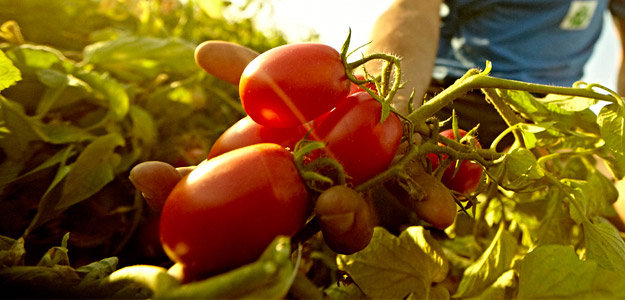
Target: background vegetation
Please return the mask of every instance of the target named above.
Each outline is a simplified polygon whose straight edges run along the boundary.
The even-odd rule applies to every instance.
[[[226,1],[200,0],[181,1],[175,0],[69,0],[59,1],[37,0],[0,0],[0,48],[21,72],[21,80],[2,91],[0,103],[0,176],[0,234],[14,239],[24,237],[29,250],[27,258],[36,260],[50,247],[58,244],[65,233],[71,232],[72,264],[81,265],[103,257],[118,255],[122,265],[139,262],[147,254],[159,254],[161,249],[145,249],[134,242],[145,224],[149,224],[150,213],[127,180],[130,168],[141,161],[160,160],[179,166],[194,164],[204,159],[210,146],[220,133],[243,116],[236,88],[205,73],[194,63],[193,54],[196,45],[206,40],[225,40],[239,43],[261,52],[287,42],[279,32],[258,32],[249,18],[232,22],[221,17],[223,8],[240,10],[242,15],[252,15],[254,10],[263,9],[261,1],[248,1],[245,6],[233,7]]]

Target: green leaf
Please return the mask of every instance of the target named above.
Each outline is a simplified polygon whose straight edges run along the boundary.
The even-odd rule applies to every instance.
[[[68,146],[64,150],[60,151],[61,155],[60,161],[60,165],[52,181],[39,202],[37,212],[31,221],[24,233],[23,236],[26,236],[35,229],[41,225],[57,216],[61,212],[55,208],[61,197],[61,193],[59,187],[60,182],[65,178],[72,168],[66,164],[67,160],[74,155],[74,150],[72,146]]]
[[[16,180],[20,175],[25,167],[25,162],[21,160],[5,159],[0,165],[0,194],[4,194],[3,193],[8,184]]]
[[[223,17],[222,12],[224,4],[224,1],[220,0],[196,0],[196,2],[204,13],[211,18],[216,19],[222,19]]]
[[[130,99],[123,85],[118,81],[105,74],[100,74],[93,72],[85,73],[87,72],[82,72],[74,74],[75,77],[85,82],[96,92],[103,102],[101,104],[109,109],[108,116],[112,117],[114,121],[120,121],[125,118],[128,112],[130,104]]]
[[[495,282],[502,274],[511,269],[511,265],[516,253],[517,244],[516,240],[505,228],[504,222],[502,222],[490,245],[474,263],[465,270],[457,291],[454,297],[459,297],[463,298],[476,296],[480,294]]]
[[[14,66],[10,59],[9,59],[2,50],[0,50],[0,91],[9,87],[13,85],[18,81],[22,79],[20,70]]]
[[[484,213],[484,219],[487,225],[492,227],[495,226],[501,222],[503,217],[504,219],[507,214],[516,211],[516,201],[507,198],[503,198],[493,201],[489,201],[488,206]]]
[[[448,288],[445,287],[441,285],[434,285],[429,288],[429,290],[427,294],[427,298],[424,298],[412,293],[407,297],[406,296],[405,300],[421,300],[425,299],[434,300],[447,300],[451,299]]]
[[[528,148],[534,147],[537,139],[542,140],[542,146],[553,144],[558,144],[560,148],[573,148],[579,145],[592,145],[596,143],[599,132],[595,113],[589,108],[598,102],[596,99],[553,94],[549,94],[543,98],[536,98],[530,92],[511,90],[497,90],[500,96],[526,119],[531,120],[534,125],[527,124],[523,126],[538,126],[544,128],[540,132],[532,131],[524,132],[524,138]]]
[[[360,289],[356,284],[343,284],[337,281],[337,284],[330,285],[329,287],[324,290],[325,294],[331,299],[337,300],[340,299],[367,299],[366,297]]]
[[[434,286],[430,287],[429,296],[428,294],[429,299],[438,300],[447,300],[451,299],[451,296],[449,291],[448,288],[441,285],[432,285]]]
[[[186,298],[221,299],[244,298],[249,299],[283,299],[287,294],[298,270],[291,261],[291,255],[290,238],[283,236],[279,236],[270,244],[258,260],[252,263],[222,274],[209,278],[205,280],[184,285],[177,289],[165,292],[164,297],[180,299]]]
[[[85,295],[80,296],[73,293],[73,289],[80,280],[72,267],[68,266],[58,266],[53,267],[33,266],[17,266],[9,268],[0,268],[0,288],[3,292],[3,297],[16,299],[20,297],[33,299],[40,298],[85,298]]]
[[[2,148],[10,160],[20,160],[29,147],[29,143],[33,141],[44,140],[45,138],[38,129],[39,122],[31,118],[24,112],[24,108],[18,103],[0,96],[0,120],[5,121],[2,125],[3,129],[0,133],[0,148]]]
[[[506,155],[502,163],[497,165],[488,171],[494,174],[500,174],[497,179],[502,186],[508,189],[520,189],[525,187],[544,177],[544,173],[538,164],[536,159],[530,151],[524,148],[515,148]]]
[[[598,217],[595,223],[587,222],[582,223],[586,247],[586,257],[597,262],[599,266],[608,270],[617,272],[621,274],[625,274],[625,242],[620,235],[618,230],[610,223]]]
[[[582,180],[564,179],[560,181],[579,192],[579,203],[581,204],[583,211],[571,210],[571,217],[579,223],[580,223],[584,217],[579,216],[580,213],[587,217],[608,216],[613,212],[613,208],[612,204],[618,199],[618,191],[611,181],[598,172],[595,172],[586,180]]]
[[[543,170],[539,167],[535,158],[533,154],[529,150],[521,148],[516,148],[510,152],[505,161],[509,175],[508,177],[514,180],[522,179],[527,180],[535,180],[543,178],[544,176]]]
[[[82,201],[94,194],[114,179],[115,174],[113,170],[119,163],[120,157],[115,151],[116,148],[125,144],[124,140],[118,133],[112,133],[107,135],[99,137],[87,146],[79,155],[65,179],[62,197],[55,207],[56,210],[62,210]]]
[[[142,146],[148,149],[152,148],[156,144],[158,132],[154,120],[150,114],[145,110],[139,106],[133,104],[130,108],[130,116],[132,123],[132,136],[139,140]]]
[[[570,243],[572,237],[571,235],[572,229],[576,224],[571,218],[570,214],[563,208],[562,201],[563,195],[558,191],[554,192],[543,196],[548,200],[548,206],[546,209],[546,214],[544,217],[537,220],[540,224],[538,230],[536,243],[530,245],[531,247],[548,244],[566,244]],[[524,222],[524,220],[520,220],[520,222]]]
[[[46,86],[52,88],[62,88],[69,85],[70,79],[69,75],[57,70],[51,69],[41,69],[36,72],[36,75],[40,82]]]
[[[604,106],[599,112],[597,121],[600,127],[601,135],[605,141],[605,145],[601,148],[604,152],[600,154],[616,178],[621,180],[625,175],[625,112],[618,104],[614,103]]]
[[[549,111],[560,114],[565,114],[570,115],[586,110],[590,108],[594,105],[598,103],[598,100],[590,98],[572,96],[566,95],[549,94],[542,98],[536,98],[537,102],[541,103],[546,106]]]
[[[93,92],[91,88],[88,84],[72,75],[52,69],[37,70],[36,75],[40,82],[47,87],[37,106],[36,112],[37,116],[42,117],[46,115],[51,109],[61,106],[70,105],[86,97]]]
[[[552,123],[531,124],[525,123],[520,123],[515,126],[521,129],[524,145],[529,149],[536,148],[538,142],[537,138],[537,134],[543,132],[547,131],[547,128],[552,126],[554,124]]]
[[[132,105],[129,110],[129,114],[132,124],[130,139],[129,151],[124,151],[121,155],[121,159],[120,163],[115,170],[117,174],[129,170],[136,162],[142,158],[147,159],[153,154],[152,152],[157,142],[157,136],[158,134],[156,126],[152,117],[149,113],[139,106],[135,105]]]
[[[574,126],[573,121],[576,115],[582,112],[589,111],[592,106],[598,103],[598,100],[589,98],[554,94],[549,94],[542,98],[536,98],[530,92],[515,90],[504,90],[498,89],[497,92],[504,99],[526,118],[538,122],[546,122],[553,121],[557,122],[559,126]],[[591,115],[583,115],[591,118],[582,120],[586,123],[586,121],[594,121]]]
[[[13,241],[10,247],[6,250],[0,249],[0,269],[22,265],[23,265],[26,252],[24,247],[25,243],[24,238],[20,238]]]
[[[76,272],[82,276],[83,280],[91,280],[102,279],[109,275],[116,270],[117,265],[120,260],[116,257],[109,257],[96,262],[91,263],[80,267],[76,269]]]
[[[188,299],[283,299],[287,294],[298,270],[291,261],[290,240],[287,236],[279,236],[269,245],[257,261],[203,280],[182,284],[166,272],[168,271],[161,267],[145,265],[138,265],[126,267],[113,272],[103,283],[109,286],[116,283],[133,282],[153,290],[153,298]]]
[[[24,44],[17,47],[13,48],[6,53],[8,57],[12,60],[15,66],[21,71],[23,76],[35,76],[36,72],[43,69],[50,69],[55,68],[64,69],[71,65],[61,52],[53,48],[45,46]]]
[[[5,251],[10,249],[14,244],[17,241],[14,239],[6,236],[0,235],[0,250],[1,250]]]
[[[19,103],[0,97],[0,113],[4,120],[5,132],[0,133],[0,147],[4,148],[10,158],[14,159],[19,158],[32,141],[41,141],[54,144],[63,144],[73,142],[78,142],[92,139],[95,137],[83,129],[69,124],[60,124],[56,123],[45,124],[38,118],[29,116],[24,112],[24,108]]]
[[[441,281],[445,278],[449,268],[448,261],[443,255],[442,247],[438,243],[423,227],[414,226],[406,229],[397,237],[393,235],[381,227],[376,227],[370,245],[361,251],[351,255],[339,255],[338,260],[339,268],[347,272],[356,284],[360,287],[367,297],[375,299],[402,299],[412,293],[418,298],[427,298],[433,282]]]
[[[509,270],[505,272],[491,285],[479,295],[468,299],[492,299],[490,300],[499,299],[503,300],[506,299],[514,299],[516,294],[517,286],[517,278],[515,270]]]
[[[560,245],[545,245],[537,248],[527,254],[517,265],[519,280],[518,299],[616,299],[625,297],[625,289],[622,288],[625,281],[625,273],[609,271],[600,267],[596,261],[589,259],[585,261],[580,260],[572,247]]]
[[[50,123],[48,124],[39,124],[39,131],[46,141],[53,144],[66,144],[76,142],[80,142],[87,141],[95,139],[95,136],[90,133],[82,128],[67,124],[54,124]]]
[[[43,256],[40,260],[37,266],[46,267],[53,267],[57,265],[69,265],[69,259],[67,246],[69,238],[69,232],[63,236],[61,246],[55,246],[50,248]]]
[[[549,114],[547,108],[528,92],[523,91],[511,90],[507,90],[497,89],[497,93],[507,102],[512,105],[517,111],[526,116],[539,117],[541,121],[544,120],[544,116]]]
[[[111,73],[120,78],[130,80],[150,80],[162,73],[187,74],[199,70],[194,60],[195,45],[181,39],[173,38],[168,39],[143,36],[125,36],[113,40],[96,43],[86,47],[84,51],[84,63],[94,65],[98,68]]]
[[[6,184],[25,178],[34,174],[40,171],[54,166],[60,163],[64,160],[69,156],[73,155],[73,152],[67,153],[68,150],[71,151],[73,150],[65,148],[56,152],[55,154],[50,157],[45,161],[36,167],[21,175],[6,182],[3,181],[4,178],[0,177],[0,186],[4,186]]]

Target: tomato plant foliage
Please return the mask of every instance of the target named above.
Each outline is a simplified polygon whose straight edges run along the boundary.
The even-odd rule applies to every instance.
[[[2,0],[0,4],[0,116],[0,207],[0,235],[17,239],[23,237],[31,247],[28,259],[2,264],[4,280],[4,268],[19,265],[36,266],[32,259],[58,243],[67,231],[72,233],[67,245],[73,253],[71,262],[77,267],[115,255],[120,266],[145,261],[139,247],[132,247],[141,228],[153,217],[149,209],[135,197],[128,179],[128,170],[137,163],[146,160],[157,160],[175,164],[183,160],[187,166],[204,160],[212,142],[229,126],[244,116],[236,88],[203,72],[193,61],[194,46],[206,40],[229,40],[261,52],[286,43],[281,34],[269,36],[256,30],[250,20],[226,21],[221,15],[222,4],[213,7],[210,18],[205,1],[138,1],[130,2],[72,0],[60,2],[33,0],[15,2]],[[46,276],[33,287],[16,290],[14,297],[28,297],[28,291],[45,290]],[[42,274],[72,277],[73,272],[61,273],[37,269]],[[63,288],[44,297],[61,296]],[[89,275],[101,278],[108,270],[103,265],[101,275]],[[204,153],[200,159],[190,153]],[[2,247],[12,243],[8,237]],[[79,298],[93,298],[84,294]],[[85,275],[80,269],[76,274]]]
[[[286,42],[256,33],[248,20],[234,24],[215,17],[220,1],[148,1],[118,2],[64,1],[0,1],[0,83],[0,209],[6,216],[0,219],[0,289],[6,297],[145,298],[386,298],[390,299],[467,298],[625,298],[625,245],[622,232],[607,220],[614,220],[613,202],[620,196],[614,182],[625,177],[625,104],[620,96],[597,84],[576,83],[573,87],[546,86],[489,77],[490,67],[470,70],[451,86],[404,116],[389,105],[401,84],[399,59],[383,53],[346,63],[344,52],[327,51],[324,59],[332,68],[316,68],[297,85],[334,95],[322,109],[304,100],[297,110],[310,115],[270,130],[249,126],[229,144],[217,138],[247,113],[237,98],[241,91],[201,71],[192,59],[195,45],[207,40],[234,40],[263,54]],[[147,208],[126,179],[129,168],[142,160],[180,161],[182,155],[191,164],[189,153],[206,153],[214,141],[229,145],[180,182],[166,202],[161,221],[161,239],[171,257],[146,257],[132,251],[133,231],[159,215]],[[515,143],[505,151],[497,150],[500,139],[479,148],[473,139],[458,140],[439,130],[445,124],[430,117],[470,90],[480,90],[510,126],[499,136],[514,136]],[[453,173],[435,167],[432,156],[477,164],[481,173],[479,187],[449,190],[442,184],[461,173],[462,165],[443,159]],[[352,73],[355,67],[375,58],[387,63],[386,71],[364,83]],[[179,267],[198,276],[194,282],[181,282],[173,271]],[[351,179],[340,183],[325,173],[327,165]],[[309,128],[289,130],[316,117],[313,131],[306,135]],[[591,109],[600,99],[608,103],[595,112]],[[343,190],[329,199],[326,191]],[[310,180],[324,183],[311,190]],[[452,117],[453,131],[462,133],[458,127]]]

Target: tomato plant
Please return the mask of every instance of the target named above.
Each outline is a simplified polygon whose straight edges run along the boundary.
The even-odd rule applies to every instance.
[[[386,120],[380,124],[381,112],[381,104],[365,92],[359,92],[349,96],[319,122],[311,132],[310,137],[327,144],[322,151],[324,155],[336,159],[343,167],[346,174],[351,178],[351,182],[356,185],[361,183],[383,171],[390,165],[401,141],[403,133],[401,120],[394,114],[390,114]]]
[[[305,123],[329,111],[348,95],[350,88],[350,82],[347,78],[340,54],[333,48],[324,44],[310,43],[299,43],[280,46],[269,50],[256,57],[245,69],[242,75],[239,86],[239,93],[243,107],[249,116],[258,123],[270,127],[289,127]]]
[[[248,116],[246,116],[230,127],[214,142],[208,154],[209,159],[224,153],[245,146],[261,143],[275,143],[287,148],[293,149],[296,143],[309,131],[309,124],[301,124],[293,127],[285,128],[279,128],[263,126],[255,122]]]
[[[280,91],[305,80],[306,95],[326,91],[327,84],[310,85],[343,73],[351,82],[361,82],[353,71],[369,61],[381,59],[388,63],[370,77],[380,89],[371,95],[382,106],[350,119],[347,115],[363,108],[359,104],[346,109],[340,104],[349,94],[339,97],[337,109],[325,108],[312,122],[325,140],[299,143],[293,171],[293,157],[283,146],[244,146],[212,158],[186,178],[170,165],[136,165],[130,177],[138,191],[130,194],[127,169],[143,160],[174,162],[182,154],[181,165],[194,164],[208,155],[208,141],[216,141],[215,130],[240,119],[239,107],[231,104],[240,91],[232,89],[247,66],[246,58],[237,60],[235,51],[248,52],[250,61],[256,54],[229,43],[204,43],[193,61],[193,45],[202,40],[235,40],[263,52],[265,39],[246,30],[250,22],[232,23],[206,16],[195,1],[159,1],[145,18],[136,14],[136,8],[150,1],[107,1],[107,9],[94,1],[69,1],[78,6],[44,0],[0,1],[3,44],[0,54],[0,65],[8,71],[0,74],[0,106],[3,208],[12,217],[0,219],[0,289],[7,298],[57,298],[346,299],[468,298],[477,299],[625,298],[625,269],[623,227],[610,225],[625,175],[624,135],[625,105],[621,96],[598,84],[575,83],[574,87],[548,86],[491,77],[489,63],[484,70],[473,69],[433,97],[413,94],[419,105],[402,110],[403,143],[386,168],[379,161],[394,143],[377,141],[378,136],[364,129],[383,127],[375,116],[395,116],[389,105],[405,105],[405,94],[397,93],[405,81],[398,57],[376,52],[345,64],[350,38],[339,53],[345,70],[323,73],[324,59],[304,59],[300,56],[278,59],[285,73],[292,71]],[[478,133],[487,126],[501,132],[488,149],[477,149],[474,143],[458,143],[439,135],[437,113],[474,89],[482,92],[509,126],[501,129],[483,121]],[[448,166],[462,166],[451,160],[478,162],[487,178],[464,200],[444,185]],[[60,35],[46,29],[44,42],[35,26],[54,24],[48,17],[62,21]],[[258,99],[257,113],[273,116],[273,103]],[[63,239],[37,260],[31,255],[63,235]],[[156,249],[153,244],[155,215],[166,205],[163,222],[159,218]],[[434,171],[424,170],[429,153],[439,153]],[[339,159],[353,180],[323,174],[340,170]],[[516,139],[507,152],[497,150],[502,138]],[[311,209],[308,197],[316,200],[316,216],[304,226]],[[286,110],[298,118],[310,111],[304,106]],[[16,18],[32,11],[51,12],[36,18]],[[97,21],[78,27],[74,15]],[[301,100],[297,93],[289,95],[316,109],[320,105]],[[598,111],[590,111],[600,100],[609,102]],[[336,158],[313,160],[315,152]],[[391,128],[379,136],[389,138],[396,132]],[[349,131],[331,139],[329,132]],[[175,185],[176,191],[165,205],[167,195]],[[145,209],[139,191],[152,209]],[[335,152],[320,151],[325,143]],[[331,97],[314,98],[323,104]],[[184,10],[169,10],[183,4]]]
[[[365,90],[360,86],[355,83],[351,82],[349,94],[353,94],[359,92],[364,92]],[[375,83],[371,82],[364,84],[364,86],[370,89],[375,92],[377,92],[377,87],[376,89]],[[356,73],[355,78],[359,80],[364,80],[366,79],[365,75],[361,74],[357,74]]]
[[[180,181],[174,188],[167,199],[161,215],[160,232],[161,241],[166,252],[173,261],[181,263],[186,273],[195,278],[224,271],[251,262],[256,259],[277,235],[294,235],[303,225],[310,211],[307,191],[299,176],[292,159],[292,154],[277,144],[263,143],[240,148],[214,158],[199,166]]]
[[[456,170],[456,162],[452,161],[443,174],[441,181],[449,188],[460,193],[464,194],[473,192],[478,186],[482,179],[483,169],[478,163],[466,160],[462,160]],[[432,169],[436,169],[439,164],[439,156],[431,152],[428,157],[432,165]],[[453,129],[448,129],[439,133],[443,136],[451,139],[455,139]],[[461,137],[465,136],[467,132],[465,130],[459,129]],[[443,161],[448,156],[442,155]],[[476,146],[481,147],[477,141]]]
[[[360,193],[344,185],[337,185],[330,188],[321,193],[316,202],[314,210],[319,222],[324,239],[327,244],[333,251],[343,254],[351,254],[359,251],[365,248],[369,243],[373,233],[374,223],[374,219],[371,212],[370,206]]]

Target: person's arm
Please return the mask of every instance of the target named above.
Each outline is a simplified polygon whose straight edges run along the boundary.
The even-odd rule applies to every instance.
[[[371,43],[367,48],[368,53],[389,53],[401,57],[402,81],[406,82],[405,88],[399,91],[395,100],[395,105],[398,110],[405,113],[407,109],[406,103],[413,89],[415,90],[415,107],[421,104],[422,98],[425,93],[430,82],[438,45],[440,26],[440,7],[443,0],[396,0],[377,20],[371,33]],[[376,68],[367,65],[368,71],[377,72]]]
[[[613,15],[613,19],[616,26],[616,30],[620,37],[620,59],[619,63],[620,65],[617,80],[617,93],[622,96],[625,95],[625,23],[625,19]],[[621,231],[625,231],[625,180],[616,181],[616,186],[619,193],[619,197],[614,206],[617,213],[617,217],[611,219],[612,223]]]
[[[618,75],[617,80],[617,92],[621,95],[625,95],[625,65],[624,61],[625,47],[625,19],[619,18],[613,15],[613,17],[616,29],[620,37],[621,44],[620,51],[620,66]]]

